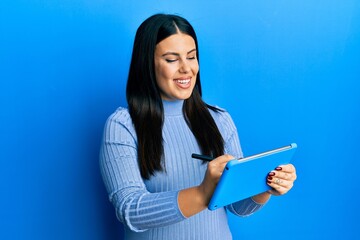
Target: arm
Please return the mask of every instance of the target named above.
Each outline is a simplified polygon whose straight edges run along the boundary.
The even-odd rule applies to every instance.
[[[185,219],[178,206],[177,200],[179,192],[175,191],[155,193],[150,193],[146,188],[138,167],[137,158],[136,141],[130,118],[126,111],[120,110],[110,117],[106,124],[100,152],[100,169],[110,200],[115,208],[118,219],[131,230],[139,232],[144,231],[147,229],[169,225],[181,221]]]
[[[183,214],[187,217],[189,217],[207,208],[208,205],[218,182],[221,176],[223,170],[228,161],[229,161],[235,157],[228,155],[224,155],[215,159],[209,163],[206,171],[204,179],[200,185],[192,188],[182,190],[179,194],[179,206]]]
[[[200,185],[178,191],[174,191],[151,193],[147,190],[138,168],[135,132],[130,122],[124,121],[124,116],[119,116],[113,115],[108,121],[106,125],[101,149],[100,160],[101,173],[111,201],[115,208],[118,219],[130,229],[139,232],[151,228],[155,228],[165,226],[179,222],[205,209],[215,186],[214,179],[214,174],[208,174]],[[226,157],[222,157],[216,162],[227,161]],[[124,113],[116,113],[120,115]]]

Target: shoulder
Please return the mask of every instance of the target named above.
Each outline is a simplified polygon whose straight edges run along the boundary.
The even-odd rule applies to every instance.
[[[125,126],[132,126],[132,122],[131,117],[127,108],[120,107],[108,117],[106,124],[119,124]]]
[[[228,135],[227,134],[231,135],[234,131],[237,131],[236,127],[232,118],[229,112],[225,109],[217,106],[212,106],[218,110],[215,110],[209,109],[210,113],[212,116],[219,129],[219,130],[224,136],[224,134]]]
[[[130,114],[127,108],[121,107],[119,107],[116,111],[109,116],[106,122],[105,127],[105,134],[108,133],[123,133],[127,132],[127,134],[129,134],[134,137],[136,136],[135,131]],[[115,134],[111,136],[118,136],[123,135],[123,134]]]
[[[209,108],[210,113],[216,122],[218,122],[222,124],[234,124],[231,116],[229,112],[225,109],[218,106],[211,106],[213,107],[217,109],[218,110],[213,110]]]

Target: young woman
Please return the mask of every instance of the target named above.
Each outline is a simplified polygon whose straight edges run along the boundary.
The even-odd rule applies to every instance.
[[[127,94],[128,108],[120,108],[110,116],[106,124],[101,148],[100,161],[101,172],[111,201],[115,208],[118,219],[125,225],[125,239],[159,239],[195,239],[200,240],[223,239],[232,239],[228,224],[226,210],[240,216],[247,216],[260,209],[267,201],[271,195],[282,195],[291,189],[297,174],[293,165],[284,165],[269,173],[267,183],[274,189],[210,212],[207,206],[217,183],[227,162],[235,157],[243,157],[236,128],[229,114],[225,110],[208,105],[202,100],[199,67],[199,51],[194,30],[187,20],[175,15],[156,14],[144,21],[138,29],[135,38],[126,92]],[[200,153],[212,156],[216,159],[208,163],[190,158],[192,153]]]

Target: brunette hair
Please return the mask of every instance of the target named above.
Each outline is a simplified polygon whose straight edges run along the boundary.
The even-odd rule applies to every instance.
[[[142,177],[148,179],[157,171],[163,170],[161,159],[163,155],[163,145],[162,130],[164,118],[163,106],[159,88],[156,82],[154,60],[155,47],[161,41],[179,31],[192,37],[195,41],[197,52],[195,52],[199,61],[199,52],[196,34],[193,28],[187,20],[177,15],[161,14],[156,14],[145,20],[139,27],[136,32],[126,90],[126,95],[130,114],[136,131],[138,148],[138,160]],[[214,157],[221,156],[224,152],[224,141],[215,122],[208,109],[215,111],[222,111],[205,103],[202,99],[200,76],[200,72],[198,72],[196,83],[192,95],[184,101],[183,112],[187,123],[198,143],[203,154],[210,155]]]

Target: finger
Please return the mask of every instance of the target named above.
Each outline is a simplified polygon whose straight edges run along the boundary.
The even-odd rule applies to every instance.
[[[208,171],[211,176],[218,178],[221,176],[227,163],[228,162],[233,159],[234,159],[234,157],[230,155],[222,155],[210,162],[209,161],[208,167]]]
[[[211,168],[220,169],[222,172],[228,162],[233,159],[235,159],[232,156],[228,155],[223,155],[215,159],[210,162],[209,161],[208,167]]]
[[[227,154],[220,156],[211,161],[212,162],[216,163],[217,164],[221,164],[226,163],[231,160],[236,159],[232,156]]]
[[[284,178],[287,179],[293,180],[293,181],[297,179],[297,176],[295,167],[291,164],[286,164],[288,165],[281,165],[271,172],[273,172],[279,176]],[[285,173],[287,174],[282,174]]]
[[[276,188],[278,186],[280,186],[284,188],[289,190],[291,189],[293,185],[293,181],[290,181],[275,177],[268,177],[267,182],[270,186]]]
[[[295,172],[296,172],[296,170],[294,166],[295,165],[289,164],[285,164],[287,165],[281,165],[274,169],[277,171],[281,171],[290,173]]]
[[[287,181],[278,180],[281,181],[277,183],[273,182],[267,182],[269,186],[273,188],[272,190],[269,190],[271,194],[276,195],[282,195],[288,192],[291,188],[289,185],[290,184],[285,182]],[[291,183],[290,185],[292,185]]]
[[[284,180],[294,181],[296,179],[296,175],[297,174],[293,173],[278,171],[272,171],[267,175],[270,177],[275,177],[280,178]]]

